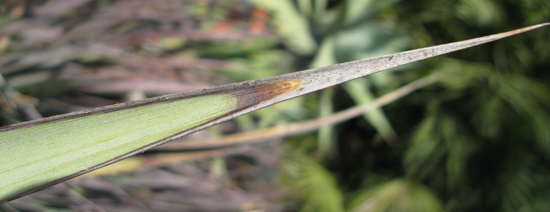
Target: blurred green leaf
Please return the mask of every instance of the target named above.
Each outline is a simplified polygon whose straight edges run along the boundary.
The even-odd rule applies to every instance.
[[[343,206],[343,196],[333,175],[318,163],[304,155],[298,151],[290,151],[285,155],[283,166],[284,171],[281,180],[283,184],[293,189],[292,193],[303,199],[303,205],[300,211],[320,211],[333,212],[344,211]]]
[[[375,128],[386,141],[394,141],[397,136],[391,125],[389,121],[385,115],[382,109],[378,108],[379,109],[374,109],[364,114],[364,118]],[[367,86],[368,84],[365,79],[359,79],[357,80],[351,81],[344,84],[343,86],[347,92],[357,104],[365,104],[375,99],[374,95],[370,92]]]
[[[430,189],[413,181],[402,179],[396,179],[380,185],[365,189],[357,194],[351,203],[350,211],[392,212],[395,211],[434,212],[441,212],[446,211],[441,201]]]

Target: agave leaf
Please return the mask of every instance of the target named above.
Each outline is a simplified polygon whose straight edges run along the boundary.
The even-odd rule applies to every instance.
[[[550,24],[546,23],[494,35],[453,43],[403,52],[369,59],[360,60],[266,78],[177,94],[168,95],[56,116],[12,125],[0,128],[0,200],[0,204],[63,181],[102,167],[143,151],[233,118],[285,100],[309,93],[364,76],[424,59],[471,47],[545,26]]]

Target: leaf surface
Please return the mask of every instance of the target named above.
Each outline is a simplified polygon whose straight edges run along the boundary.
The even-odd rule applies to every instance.
[[[143,151],[222,122],[273,104],[371,74],[421,60],[478,45],[545,26],[550,24],[545,23],[512,31],[464,41],[398,53],[374,58],[349,62],[272,77],[159,97],[61,115],[8,126],[0,128],[0,204],[63,181],[102,167]]]

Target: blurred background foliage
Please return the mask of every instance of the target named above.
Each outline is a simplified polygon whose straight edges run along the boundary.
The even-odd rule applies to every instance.
[[[550,211],[550,205],[550,72],[550,30],[544,29],[372,75],[272,106],[173,142],[178,143],[224,138],[242,132],[256,132],[259,137],[251,145],[187,148],[160,148],[1,206],[4,211],[204,211],[212,210],[323,211]],[[0,125],[5,125],[78,110],[241,81],[267,77],[295,71],[477,37],[550,21],[550,2],[543,0],[424,0],[410,1],[388,0],[164,0],[160,1],[86,0],[3,0],[0,6]],[[302,120],[334,116],[338,111],[358,105],[366,104],[414,80],[439,72],[443,74],[439,81],[383,108],[374,109],[338,125],[326,125],[313,132],[299,132],[281,142],[283,135],[271,136],[261,129],[278,129],[291,123],[298,129]]]

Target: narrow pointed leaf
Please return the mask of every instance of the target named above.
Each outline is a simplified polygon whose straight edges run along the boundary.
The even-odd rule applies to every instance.
[[[388,55],[374,58],[339,64],[256,80],[232,84],[206,89],[164,96],[67,114],[8,126],[0,128],[0,204],[115,162],[135,154],[216,124],[279,102],[371,74],[417,61],[478,45],[548,25],[546,23],[485,37]]]

